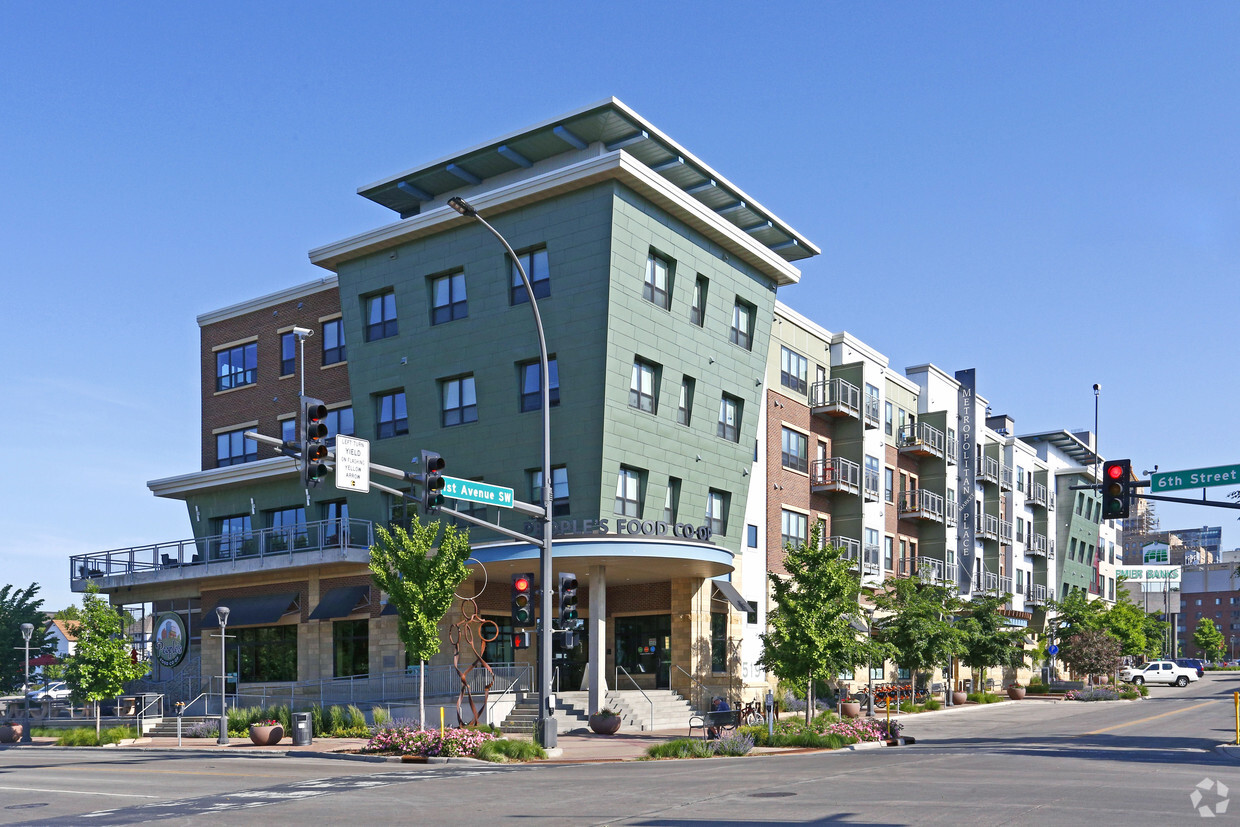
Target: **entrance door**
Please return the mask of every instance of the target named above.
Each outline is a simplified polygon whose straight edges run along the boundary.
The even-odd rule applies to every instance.
[[[641,687],[670,688],[670,639],[671,621],[670,614],[615,618],[616,663],[628,671]],[[632,688],[622,676],[617,680],[617,689]]]

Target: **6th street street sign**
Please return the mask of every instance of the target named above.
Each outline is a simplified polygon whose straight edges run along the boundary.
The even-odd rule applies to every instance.
[[[1231,485],[1240,486],[1240,465],[1231,465],[1151,474],[1150,481],[1150,492],[1155,493],[1166,491]]]
[[[513,489],[444,475],[442,478],[445,483],[442,493],[445,498],[472,501],[507,508],[512,508],[514,500],[514,494]]]

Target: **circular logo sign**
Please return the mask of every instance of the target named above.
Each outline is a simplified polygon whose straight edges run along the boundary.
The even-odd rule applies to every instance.
[[[165,612],[156,619],[154,648],[157,660],[162,665],[170,668],[179,665],[185,657],[188,649],[188,637],[185,624],[180,615],[174,612]]]

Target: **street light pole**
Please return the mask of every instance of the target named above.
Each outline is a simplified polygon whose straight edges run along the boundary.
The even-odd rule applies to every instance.
[[[872,663],[872,631],[874,614],[874,610],[872,607],[867,610],[868,621],[867,626],[867,717],[873,718],[874,714],[874,705]]]
[[[553,489],[550,458],[551,432],[550,423],[549,362],[543,324],[533,288],[523,265],[508,241],[467,202],[458,196],[448,199],[448,205],[462,216],[472,218],[486,228],[503,246],[517,267],[533,315],[538,337],[541,379],[542,437],[542,480],[543,532],[540,547],[540,615],[541,623],[538,646],[539,676],[539,719],[538,732],[541,745],[547,749],[557,746],[558,734],[554,711],[554,700],[551,694],[552,674],[552,565],[553,551],[552,527]]]
[[[19,626],[24,641],[25,659],[25,682],[23,686],[23,693],[25,697],[25,719],[20,743],[27,744],[32,743],[30,731],[30,710],[29,687],[30,680],[29,669],[29,644],[34,628],[31,623],[24,623]]]
[[[221,646],[221,707],[217,745],[226,745],[230,743],[228,733],[226,707],[226,653],[225,649],[226,635],[226,626],[231,609],[225,606],[216,606],[216,613],[219,621]]]

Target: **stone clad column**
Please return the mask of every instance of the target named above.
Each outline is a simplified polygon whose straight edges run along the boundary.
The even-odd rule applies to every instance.
[[[589,616],[587,622],[588,650],[588,661],[587,680],[589,687],[589,713],[596,713],[605,705],[604,701],[607,689],[606,674],[606,566],[591,566],[589,570]]]

